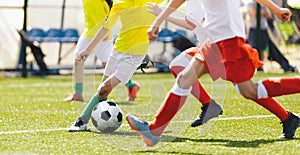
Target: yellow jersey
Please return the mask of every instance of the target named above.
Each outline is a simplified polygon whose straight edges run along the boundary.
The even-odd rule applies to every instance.
[[[149,42],[147,31],[150,26],[156,17],[152,14],[147,12],[147,7],[146,9],[147,2],[152,2],[159,3],[164,0],[114,0],[113,3],[113,7],[112,7],[108,18],[104,26],[107,29],[111,30],[117,21],[120,20],[122,25],[121,29],[119,31],[117,40],[115,41],[114,48],[116,51],[129,54],[142,55],[146,54],[148,52]]]
[[[84,11],[85,19],[85,28],[84,33],[83,35],[87,38],[91,40],[93,39],[97,32],[103,25],[105,21],[109,14],[110,9],[109,6],[105,0],[82,0],[83,7]]]

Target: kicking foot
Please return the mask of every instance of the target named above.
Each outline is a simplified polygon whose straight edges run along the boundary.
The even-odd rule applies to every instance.
[[[153,146],[159,142],[160,141],[160,137],[159,136],[155,136],[150,132],[150,128],[148,122],[142,121],[135,117],[135,116],[128,114],[127,113],[126,118],[131,128],[137,132],[141,137],[148,147],[149,146]]]

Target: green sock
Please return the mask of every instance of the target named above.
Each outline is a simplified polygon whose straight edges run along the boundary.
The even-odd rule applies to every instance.
[[[83,84],[81,83],[75,83],[74,89],[75,87],[75,93],[81,95],[82,95],[83,89]]]
[[[90,100],[88,104],[85,108],[81,116],[80,116],[84,121],[86,125],[90,119],[92,111],[96,104],[102,101],[105,101],[106,99],[107,98],[103,99],[99,98],[97,94],[95,94]]]
[[[132,87],[136,86],[135,85],[135,84],[131,79],[127,82],[129,83],[126,83],[126,86],[131,88]]]

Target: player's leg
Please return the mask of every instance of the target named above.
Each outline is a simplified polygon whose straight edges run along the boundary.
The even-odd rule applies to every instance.
[[[192,56],[188,54],[184,53],[183,53],[179,55],[172,60],[169,66],[170,70],[170,71],[175,78],[176,78],[179,73],[188,65],[192,58]],[[203,87],[198,80],[192,85],[192,89],[191,93],[194,97],[198,99],[201,104],[204,105],[209,104],[209,103],[212,99],[210,96]]]
[[[295,76],[297,77],[286,77],[270,78],[266,79],[261,82],[262,85],[264,85],[266,90],[267,90],[267,94],[269,97],[273,97],[298,93],[300,92],[300,76]],[[282,122],[283,126],[283,134],[279,137],[282,138],[286,138],[288,139],[293,138],[294,134],[296,130],[300,125],[300,117],[290,112],[286,112],[289,114],[285,114],[287,118],[281,117],[278,116]]]
[[[129,124],[133,130],[137,131],[144,141],[148,146],[152,146],[159,142],[160,136],[168,124],[175,115],[181,108],[185,102],[187,97],[191,91],[191,87],[194,82],[198,80],[198,78],[207,72],[203,63],[197,59],[193,58],[190,64],[177,76],[176,81],[173,87],[169,92],[161,106],[155,116],[155,119],[150,123],[145,122],[140,120],[132,115],[128,114],[126,118]]]
[[[83,89],[84,71],[84,63],[83,61],[79,61],[76,59],[74,59],[74,63],[73,68],[74,66],[73,75],[73,81],[74,87],[73,85],[74,90],[72,94],[66,98],[63,100],[67,102],[74,101],[82,101],[84,100],[82,95],[83,93]],[[82,35],[79,39],[74,52],[75,54],[76,55],[86,47],[90,41]]]
[[[297,87],[300,83],[299,77],[290,77],[288,78],[270,78],[259,82],[255,84],[250,80],[245,82],[239,83],[237,88],[241,94],[245,97],[254,101],[265,108],[278,117],[281,121],[283,125],[283,134],[279,138],[285,138],[289,139],[293,137],[296,130],[300,124],[300,117],[288,111],[276,100],[273,97],[295,93],[299,93],[299,87]]]
[[[137,82],[130,80],[130,79],[135,71],[137,69],[133,67],[139,66],[143,59],[141,61],[140,59],[146,57],[143,55],[130,55],[122,53],[117,52],[113,52],[112,56],[110,58],[110,64],[112,64],[112,60],[114,62],[119,62],[117,66],[118,67],[112,68],[115,66],[111,65],[107,65],[107,66],[105,69],[105,74],[109,75],[112,74],[118,78],[121,82],[127,86],[129,90],[129,94],[131,95],[130,100],[134,100],[136,96],[136,94],[139,88],[139,84]],[[114,73],[112,72],[113,70],[114,72]],[[130,77],[129,78],[129,79],[126,78]],[[122,61],[121,59],[122,57]]]
[[[300,93],[300,76],[296,76],[294,77],[284,77],[270,78],[263,80],[262,79],[262,83],[265,87],[268,93],[268,96],[273,97],[298,93]]]
[[[202,105],[202,111],[198,118],[193,121],[191,125],[193,127],[195,127],[203,124],[207,122],[211,119],[215,117],[216,117],[222,113],[222,107],[214,100],[213,100],[203,87],[200,82],[200,81],[197,80],[192,86],[191,94],[199,100],[199,101]],[[197,52],[197,48],[190,48],[173,59],[169,66],[170,67],[170,71],[173,75],[176,78],[179,73],[187,66],[192,58],[192,57],[189,53],[193,52]]]
[[[108,95],[111,93],[112,89],[120,83],[124,84],[128,82],[128,81],[133,75],[136,69],[141,63],[145,56],[146,55],[131,55],[114,51],[113,51],[110,56],[104,71],[104,75],[102,80],[103,82],[99,85],[98,90],[98,92],[92,97],[81,115],[76,121],[69,129],[69,131],[73,132],[74,131],[79,131],[86,130],[86,125],[90,119],[92,110],[96,104],[107,99]]]
[[[277,95],[281,95],[299,92],[300,88],[294,85],[299,85],[299,79],[290,80],[283,80],[282,84],[277,85],[275,84],[279,82],[276,80],[272,80],[255,83],[251,80],[255,72],[255,69],[261,66],[263,64],[258,60],[257,51],[250,46],[246,44],[244,40],[240,38],[233,38],[235,39],[226,40],[218,43],[217,42],[218,46],[225,45],[221,50],[227,59],[232,61],[225,61],[226,67],[226,79],[232,82],[237,84],[238,92],[242,94],[245,98],[250,99],[254,101],[268,110],[272,113],[276,115],[283,123],[284,130],[282,135],[285,135],[285,138],[292,138],[292,137],[298,126],[300,121],[299,118],[289,112],[283,107],[273,98]],[[232,50],[236,51],[233,56]],[[286,125],[286,121],[292,123],[287,123],[290,125]],[[235,46],[227,46],[231,44]],[[231,59],[236,56],[238,58]],[[292,121],[288,120],[292,119]],[[270,92],[273,91],[274,93]]]
[[[107,100],[107,97],[114,87],[118,85],[120,82],[120,80],[119,80],[113,76],[108,76],[110,77],[104,76],[103,80],[104,79],[105,79],[99,86],[98,88],[98,92],[94,94],[90,100],[84,110],[80,116],[76,121],[69,129],[70,132],[81,131],[83,131],[87,129],[86,125],[89,122],[91,115],[93,109],[99,102]]]
[[[102,78],[102,81],[98,88],[98,92],[94,94],[90,100],[89,101],[81,115],[77,119],[75,122],[69,129],[70,132],[83,131],[87,129],[86,123],[87,125],[90,119],[92,110],[96,104],[107,99],[107,96],[103,96],[105,97],[99,95],[100,93],[101,88],[105,86],[106,87],[102,89],[102,92],[107,89],[108,91],[108,88],[107,87],[111,85],[109,84],[104,84],[105,81],[109,81],[107,80],[110,76],[115,71],[118,62],[115,60],[113,56],[111,56],[112,61],[108,60],[108,61],[104,71],[104,74]],[[104,59],[106,58],[104,57],[109,55],[101,55],[101,53],[98,53],[96,54],[98,58],[102,58],[103,59],[101,60],[106,62],[108,58]],[[113,80],[111,81],[115,81],[117,80]],[[109,69],[109,70],[107,69],[108,67]]]
[[[74,71],[73,75],[74,85],[74,93],[65,99],[65,101],[83,101],[83,90],[84,70],[84,63],[83,61],[79,61],[76,59],[75,58],[74,65]],[[107,40],[109,41],[104,41],[99,43],[94,49],[93,52],[102,63],[105,68],[105,65],[109,56],[109,55],[113,48],[113,44],[111,40]],[[90,40],[83,36],[81,36],[76,46],[76,47],[75,51],[76,55],[80,52],[89,44]]]

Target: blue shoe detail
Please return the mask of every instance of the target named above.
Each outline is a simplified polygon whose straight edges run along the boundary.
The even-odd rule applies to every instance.
[[[134,130],[141,136],[143,140],[147,145],[148,146],[153,146],[159,142],[160,140],[160,136],[154,136],[150,131],[149,125],[148,122],[139,120],[139,119],[132,115],[128,114],[127,113],[126,118],[131,128]]]

